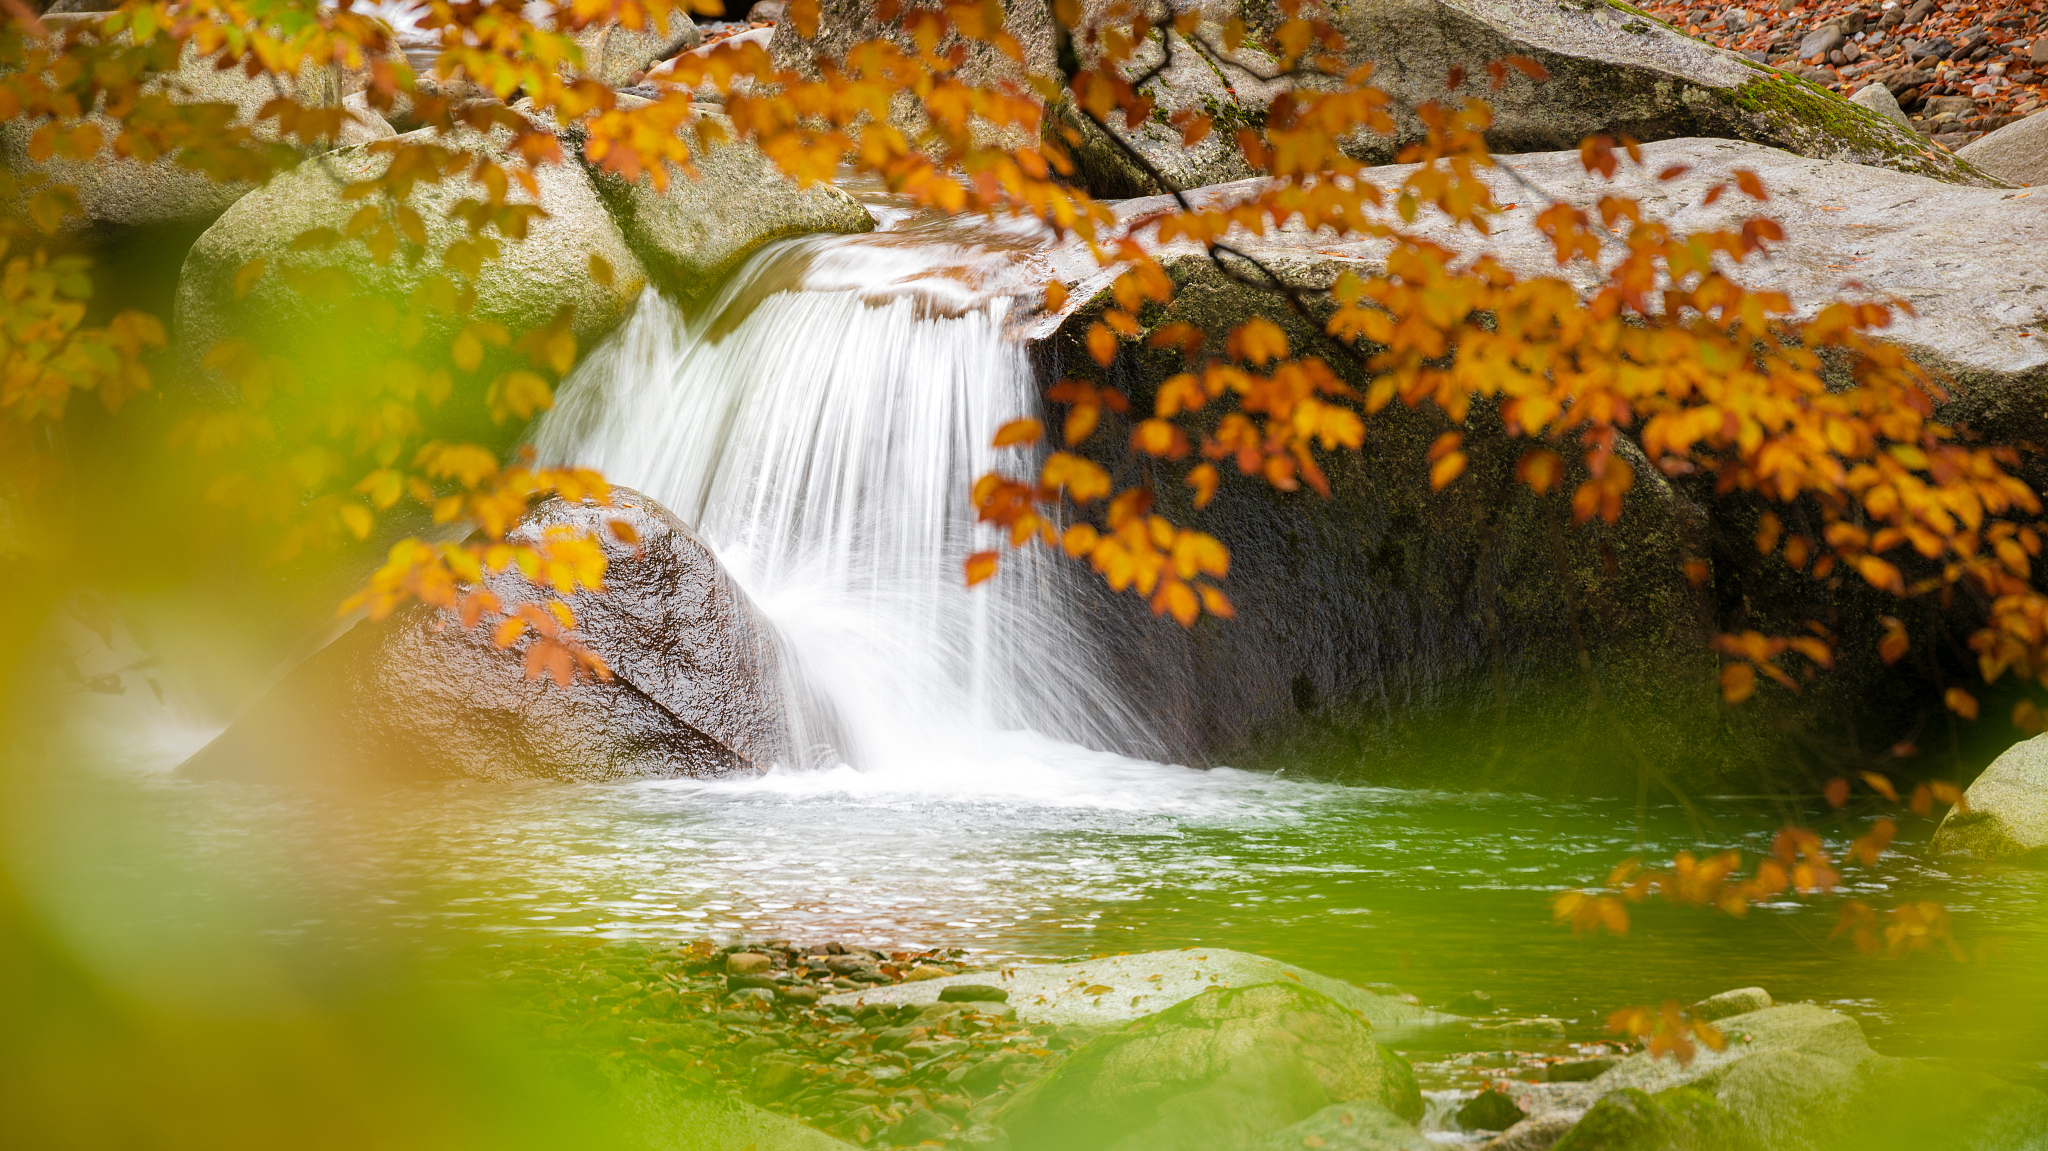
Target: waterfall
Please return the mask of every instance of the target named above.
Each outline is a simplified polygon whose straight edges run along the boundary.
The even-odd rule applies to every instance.
[[[1037,290],[1018,264],[1036,237],[987,233],[972,243],[940,224],[861,236],[808,238],[771,245],[742,268],[709,306],[689,317],[651,290],[626,325],[574,371],[536,437],[542,460],[591,466],[663,503],[696,529],[776,627],[792,668],[793,728],[803,766],[950,770],[962,760],[986,761],[994,744],[1026,739],[1138,754],[1153,751],[1143,720],[1112,690],[1103,659],[1076,618],[1085,570],[1041,547],[1007,552],[998,578],[970,590],[962,581],[965,556],[1000,544],[997,532],[972,522],[970,483],[993,466],[1032,467],[1026,450],[987,446],[1001,423],[1040,408],[1027,346],[1006,332],[1018,290]]]

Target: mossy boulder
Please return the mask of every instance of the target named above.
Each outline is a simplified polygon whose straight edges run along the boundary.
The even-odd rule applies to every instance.
[[[1245,1147],[1337,1103],[1367,1101],[1411,1122],[1422,1113],[1413,1076],[1397,1058],[1374,1042],[1370,1025],[1322,994],[1287,982],[1233,989],[1216,989],[1083,1045],[1048,1074],[1027,1087],[992,1119],[1008,1134],[1013,1151],[1216,1151]]]
[[[1965,791],[1965,803],[1952,808],[1945,816],[1932,842],[1933,851],[2048,868],[2048,734],[2019,742],[1997,758]]]
[[[343,229],[363,202],[341,198],[342,187],[380,172],[389,159],[359,145],[282,175],[238,202],[201,235],[186,257],[177,292],[174,333],[182,365],[203,391],[230,394],[233,387],[204,365],[210,350],[235,337],[300,367],[317,385],[362,377],[401,355],[431,368],[446,365],[450,341],[464,324],[479,320],[497,324],[514,336],[549,322],[566,306],[579,349],[586,350],[625,316],[648,278],[580,165],[570,160],[537,169],[538,196],[513,185],[511,202],[539,205],[548,214],[533,221],[524,240],[504,240],[499,258],[485,262],[472,281],[475,302],[468,312],[422,309],[412,294],[431,275],[444,273],[441,251],[469,233],[456,212],[458,202],[481,192],[461,179],[418,187],[409,203],[425,221],[427,244],[423,249],[404,242],[386,263],[377,264],[364,244],[349,242],[297,251],[294,238],[314,228]],[[507,347],[491,347],[479,369],[435,415],[434,434],[502,443],[517,435],[518,427],[496,425],[485,412],[484,386],[494,373],[526,362]],[[470,133],[458,145],[505,163],[509,158],[493,139]],[[258,258],[266,264],[245,295],[237,292],[237,273]],[[610,266],[609,284],[591,274],[594,256]],[[317,274],[314,290],[287,273]],[[421,321],[421,331],[406,333],[408,320]]]
[[[1381,0],[1338,6],[1335,21],[1347,39],[1347,62],[1377,62],[1373,80],[1409,108],[1429,100],[1485,99],[1494,111],[1487,138],[1495,152],[1513,153],[1572,148],[1585,136],[1601,133],[1650,141],[1682,137],[1715,137],[1751,141],[1801,155],[1875,165],[1958,183],[1988,184],[1996,182],[1878,113],[1809,83],[1696,40],[1626,4],[1587,0]],[[1423,132],[1412,111],[1400,111],[1393,137],[1359,136],[1349,150],[1382,163]],[[1493,90],[1486,65],[1510,56],[1528,56],[1549,73],[1542,81],[1510,69],[1502,89]],[[1458,88],[1446,90],[1454,67],[1466,76]]]

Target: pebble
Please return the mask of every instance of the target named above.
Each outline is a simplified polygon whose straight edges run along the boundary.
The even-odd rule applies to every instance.
[[[727,957],[725,968],[728,974],[745,976],[758,974],[768,971],[772,965],[770,957],[764,954],[749,952],[738,952]]]

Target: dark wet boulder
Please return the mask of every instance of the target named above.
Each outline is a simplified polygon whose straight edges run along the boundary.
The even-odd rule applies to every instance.
[[[1421,1101],[1411,1072],[1402,1060],[1374,1042],[1372,1026],[1325,995],[1294,984],[1272,983],[1234,989],[1215,989],[1083,1045],[1051,1072],[1025,1089],[992,1120],[1008,1134],[1013,1151],[1191,1151],[1242,1147],[1310,1117],[1332,1104],[1363,1100],[1410,1121],[1421,1116]]]
[[[582,642],[609,666],[610,679],[579,678],[568,687],[526,674],[527,636],[506,650],[495,645],[489,627],[465,629],[456,613],[413,605],[384,620],[363,622],[289,672],[239,720],[179,769],[185,777],[256,782],[308,782],[392,779],[579,780],[733,776],[767,770],[786,747],[782,684],[772,630],[699,539],[666,509],[631,489],[615,488],[611,507],[552,498],[531,510],[512,535],[527,542],[563,525],[595,531],[605,542],[609,563],[604,590],[568,596]],[[487,582],[510,610],[548,595],[514,575],[493,575]],[[621,543],[608,530],[611,520],[630,524],[638,544]]]

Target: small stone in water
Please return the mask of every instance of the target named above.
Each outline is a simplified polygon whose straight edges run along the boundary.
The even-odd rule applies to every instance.
[[[1751,987],[1728,991],[1712,996],[1693,1005],[1690,1012],[1697,1020],[1711,1021],[1772,1007],[1774,1002],[1766,989]]]
[[[1604,1057],[1551,1064],[1545,1076],[1549,1082],[1580,1082],[1596,1078],[1620,1061],[1611,1057]]]
[[[949,973],[942,968],[922,964],[918,964],[910,969],[904,976],[904,982],[913,982],[945,977]]]
[[[1476,990],[1454,998],[1444,1007],[1448,1012],[1465,1015],[1490,1015],[1496,1010],[1492,996],[1483,991]]]
[[[1481,1130],[1502,1131],[1520,1121],[1525,1116],[1520,1107],[1503,1092],[1488,1089],[1481,1091],[1458,1110],[1457,1119],[1459,1126],[1467,1130]]]
[[[773,964],[767,955],[751,952],[740,952],[729,956],[726,962],[726,970],[728,974],[739,975],[755,975],[768,971]]]
[[[938,997],[940,1002],[1007,1002],[1010,994],[1002,988],[988,985],[968,984],[958,984],[941,990]]]
[[[748,987],[738,989],[729,993],[729,999],[736,1004],[743,1006],[757,1003],[765,1005],[774,1002],[775,992],[766,988]]]

